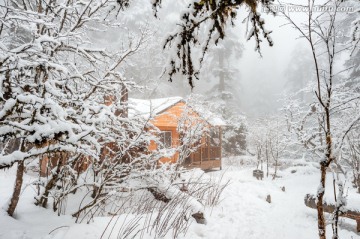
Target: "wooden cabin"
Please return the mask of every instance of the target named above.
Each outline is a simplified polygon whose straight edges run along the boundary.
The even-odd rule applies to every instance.
[[[197,150],[184,159],[182,163],[185,167],[191,168],[198,167],[204,170],[207,170],[217,168],[221,169],[222,149],[222,127],[226,125],[221,119],[213,115],[210,117],[206,117],[195,109],[193,109],[187,106],[185,101],[180,97],[172,97],[168,98],[154,99],[149,100],[129,99],[129,115],[141,114],[145,117],[150,119],[150,123],[156,127],[159,131],[157,133],[161,146],[154,142],[151,142],[149,149],[154,150],[160,147],[167,148],[170,153],[166,154],[166,157],[161,158],[159,163],[163,163],[167,162],[174,163],[179,160],[179,152],[173,150],[171,154],[171,150],[179,147],[181,143],[181,136],[178,131],[180,123],[187,124],[186,127],[195,127],[200,124],[204,124],[208,129],[208,133],[203,135],[197,144]],[[191,116],[191,120],[186,121],[182,120],[185,113]]]
[[[179,152],[175,150],[181,145],[181,136],[178,129],[181,122],[186,125],[189,129],[201,124],[206,126],[209,133],[202,135],[196,146],[197,150],[186,157],[182,163],[185,167],[192,168],[197,167],[206,170],[217,168],[221,169],[222,145],[222,128],[225,124],[221,119],[211,114],[205,118],[205,113],[200,113],[195,109],[189,108],[181,97],[169,97],[171,98],[152,99],[150,100],[128,99],[129,107],[126,116],[130,118],[139,114],[146,119],[149,119],[151,124],[156,127],[161,146],[154,141],[149,144],[149,150],[155,150],[161,147],[165,156],[159,160],[159,164],[168,162],[173,163],[178,162],[179,158]],[[68,153],[55,153],[50,156],[44,155],[40,161],[40,172],[41,176],[45,176],[49,175],[49,170],[51,170],[59,164],[62,165],[69,157]],[[91,163],[91,158],[85,157],[72,166],[76,170],[82,173]],[[114,101],[114,97],[104,97],[104,104],[109,105]],[[184,112],[191,116],[191,120],[181,121]],[[109,150],[105,147],[101,153],[102,156],[109,156]],[[114,151],[117,151],[112,142],[106,145]],[[114,112],[119,115],[122,112]]]

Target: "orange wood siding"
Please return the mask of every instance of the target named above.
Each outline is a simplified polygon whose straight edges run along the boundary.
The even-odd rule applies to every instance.
[[[176,127],[167,127],[157,126],[159,130],[164,131],[171,131],[172,135],[172,148],[177,148],[175,147],[179,146],[179,135],[176,129]],[[177,161],[178,157],[178,152],[177,152],[170,158],[164,157],[160,159],[160,162],[163,163],[169,162],[170,163],[174,163]],[[154,141],[151,141],[149,146],[149,150],[156,150],[158,146]]]
[[[184,102],[178,102],[178,103],[169,108],[155,117],[151,122],[155,126],[162,131],[172,131],[172,147],[175,148],[179,146],[179,134],[177,131],[177,126],[186,106]],[[174,163],[178,160],[179,154],[177,151],[175,155],[170,158],[165,157],[160,159],[161,164],[167,162]],[[196,112],[192,111],[189,113],[196,118],[198,118],[198,122],[205,122]],[[152,150],[157,150],[157,145],[155,142],[151,142],[149,149]],[[203,144],[206,140],[205,136],[201,141]],[[191,122],[191,124],[196,124],[197,122]]]
[[[183,112],[185,105],[185,103],[183,102],[179,102],[173,106],[169,108],[165,111],[156,116],[152,122],[153,124],[159,128],[160,127],[175,127],[175,129],[178,125],[178,120],[181,116]]]
[[[159,130],[164,131],[171,131],[172,135],[172,147],[175,148],[179,146],[179,134],[177,131],[178,122],[184,110],[185,104],[184,102],[178,102],[178,103],[169,108],[165,111],[161,113],[154,118],[151,123],[156,126]],[[163,163],[169,162],[170,163],[175,163],[179,157],[179,153],[177,152],[170,158],[164,157],[160,159],[160,162]],[[149,149],[154,151],[157,147],[156,143],[152,142],[150,145]]]

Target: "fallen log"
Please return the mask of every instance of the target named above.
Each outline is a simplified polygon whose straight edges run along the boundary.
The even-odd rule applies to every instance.
[[[357,232],[360,232],[360,211],[351,210],[347,210],[345,211],[340,213],[339,217],[343,217],[355,220],[357,223]],[[316,196],[309,194],[307,194],[304,199],[305,205],[308,207],[315,209],[317,209],[316,202]],[[324,208],[324,212],[331,213],[333,213],[335,209],[335,205],[326,203],[324,203],[323,208]]]
[[[164,193],[162,193],[157,190],[153,188],[148,188],[148,191],[153,195],[156,200],[161,201],[165,203],[171,202],[170,201],[171,199],[167,197],[166,196]]]
[[[171,200],[172,199],[167,196],[166,197],[166,193],[162,192],[158,189],[152,188],[148,188],[148,191],[153,195],[156,200],[161,201],[165,203],[169,203]],[[202,224],[206,224],[206,220],[203,212],[198,212],[193,214],[192,213],[192,217],[196,220],[197,223]]]

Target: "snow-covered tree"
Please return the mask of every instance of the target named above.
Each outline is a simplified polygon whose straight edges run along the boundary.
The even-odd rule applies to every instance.
[[[256,122],[252,122],[252,123],[248,128],[248,133],[247,137],[248,141],[247,141],[249,146],[247,147],[247,151],[251,154],[255,156],[257,160],[256,165],[257,163],[257,169],[259,169],[263,170],[263,164],[264,160],[263,156],[263,152],[266,141],[266,132],[264,124],[262,124],[261,120],[257,120]]]
[[[307,50],[302,44],[298,44],[295,48],[291,54],[291,58],[285,71],[284,76],[286,79],[285,85],[286,91],[292,94],[298,91],[299,97],[302,101],[306,101],[310,97],[304,93],[303,89],[308,85],[310,78],[311,80],[313,70],[308,70],[313,68],[312,60],[311,55],[306,54]]]
[[[339,22],[341,29],[342,36],[341,36],[343,43],[350,43],[350,56],[347,60],[345,65],[350,68],[350,72],[351,72],[349,77],[355,81],[357,81],[360,75],[360,65],[359,61],[360,53],[360,21],[358,11],[360,5],[358,1],[350,0],[345,2],[346,6],[351,7],[355,10],[348,13],[339,20]]]
[[[236,113],[233,114],[235,115],[229,115],[231,116],[225,118],[226,120],[226,125],[223,130],[223,138],[222,136],[223,141],[222,145],[223,147],[223,151],[225,155],[241,155],[246,153],[246,149],[248,144],[247,139],[247,131],[248,131],[245,117],[241,115],[236,115]]]
[[[104,98],[111,96],[119,100],[124,89],[132,88],[133,84],[122,76],[120,67],[125,58],[135,53],[146,40],[147,34],[145,30],[138,39],[134,39],[124,51],[109,52],[104,48],[98,48],[93,46],[90,41],[90,31],[102,31],[119,25],[112,20],[120,10],[117,1],[106,0],[101,2],[95,1],[80,2],[76,1],[22,1],[8,0],[0,8],[0,13],[2,22],[0,34],[0,71],[1,89],[0,134],[4,147],[1,153],[0,167],[5,168],[17,163],[18,167],[14,192],[7,209],[9,216],[13,214],[17,204],[21,188],[25,161],[38,160],[44,157],[55,157],[56,152],[85,155],[94,159],[98,159],[103,144],[117,139],[109,133],[115,116],[119,116],[124,111],[124,107],[121,103],[110,106],[104,105]]]
[[[353,108],[358,104],[359,98],[359,93],[353,85],[349,87],[350,80],[342,77],[343,69],[337,70],[335,63],[339,62],[340,52],[346,52],[350,49],[349,44],[340,44],[339,40],[341,36],[338,19],[342,13],[337,10],[344,4],[340,1],[329,1],[321,6],[329,7],[334,10],[325,12],[321,14],[317,14],[314,8],[319,2],[312,0],[307,3],[307,21],[300,25],[295,22],[288,13],[283,14],[295,28],[299,31],[301,35],[308,43],[310,47],[315,69],[314,74],[314,83],[311,91],[315,93],[313,102],[307,106],[305,111],[301,110],[301,107],[291,107],[290,103],[287,108],[289,115],[289,122],[292,122],[292,130],[297,136],[300,142],[310,151],[317,156],[320,163],[320,171],[321,175],[320,182],[316,196],[316,202],[318,214],[318,228],[319,238],[326,239],[326,226],[324,214],[324,200],[326,177],[328,168],[338,159],[348,133],[360,124],[360,114],[354,114]],[[337,238],[337,223],[334,227],[334,234],[333,238]],[[353,117],[348,117],[351,113]]]
[[[270,171],[270,167],[274,167],[273,179],[277,178],[276,177],[279,164],[279,160],[285,155],[286,151],[285,151],[289,144],[289,136],[286,130],[285,123],[284,119],[278,116],[268,116],[268,117],[259,119],[249,124],[248,129],[247,135],[249,147],[247,149],[250,154],[256,155],[257,161],[257,168],[263,170],[264,170],[264,163],[266,163],[266,174],[268,178]]]
[[[240,41],[235,34],[235,28],[226,30],[227,38],[220,42],[215,46],[211,46],[208,53],[204,59],[200,73],[199,78],[206,82],[207,85],[211,85],[205,94],[210,101],[218,102],[218,113],[224,116],[231,111],[239,111],[239,106],[240,104],[239,99],[240,73],[236,64],[237,60],[241,57],[243,51],[243,47]]]
[[[197,111],[200,107],[204,107],[198,102],[198,98],[195,96],[190,96],[187,100],[183,112],[178,121],[177,133],[179,132],[180,143],[178,149],[175,149],[179,152],[179,156],[178,163],[180,164],[185,163],[190,154],[195,152],[206,142],[202,142],[202,139],[208,135],[210,130],[210,126],[207,122],[203,115]]]
[[[358,193],[360,193],[360,150],[359,133],[359,129],[355,130],[354,130],[347,135],[346,139],[346,143],[345,143],[339,158],[338,162],[344,174],[350,174],[351,178],[350,178],[352,183],[355,188],[357,188]]]
[[[250,27],[247,33],[247,39],[255,38],[256,44],[255,50],[260,52],[260,43],[265,39],[271,47],[273,42],[270,36],[271,31],[265,30],[265,21],[257,10],[260,4],[271,12],[270,6],[273,0],[238,0],[234,1],[224,0],[219,1],[206,0],[202,1],[193,1],[181,14],[180,23],[178,23],[175,31],[166,38],[164,48],[169,48],[173,51],[170,54],[169,66],[166,69],[171,82],[175,74],[180,73],[187,76],[188,83],[193,89],[194,85],[194,79],[198,79],[199,70],[205,55],[208,51],[211,44],[217,44],[220,40],[225,38],[226,34],[225,30],[228,25],[234,25],[234,21],[240,8],[245,6],[249,11],[246,22]],[[155,10],[161,5],[161,0],[155,0],[153,3]]]

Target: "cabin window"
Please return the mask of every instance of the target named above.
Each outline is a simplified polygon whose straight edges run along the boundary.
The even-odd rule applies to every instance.
[[[170,131],[161,131],[160,135],[159,133],[160,141],[162,143],[163,147],[167,148],[171,148],[172,144],[172,132]]]

